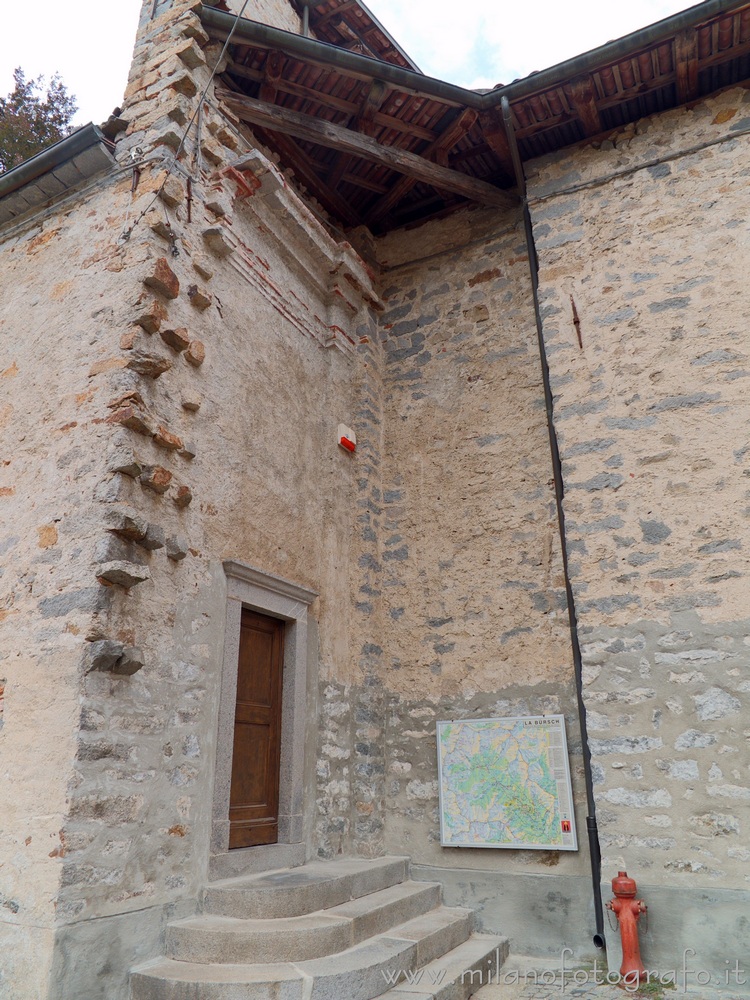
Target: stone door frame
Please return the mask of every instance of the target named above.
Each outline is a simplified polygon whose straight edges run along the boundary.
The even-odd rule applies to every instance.
[[[227,610],[217,734],[216,760],[212,815],[210,878],[220,878],[244,871],[261,871],[303,863],[305,859],[304,828],[304,752],[306,721],[307,655],[307,609],[318,596],[316,592],[238,561],[226,559],[223,563],[227,586]],[[229,806],[241,615],[243,606],[286,622],[284,641],[279,806],[279,832],[277,844],[229,850]]]

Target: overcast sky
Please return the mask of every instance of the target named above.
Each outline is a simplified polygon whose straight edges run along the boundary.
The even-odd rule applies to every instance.
[[[691,6],[678,0],[521,0],[368,0],[368,7],[426,74],[468,87],[490,87],[542,69]],[[141,0],[34,0],[30,5],[4,0],[0,36],[0,95],[11,90],[13,68],[21,65],[28,77],[59,72],[69,91],[77,96],[80,111],[75,122],[102,122],[122,100]]]

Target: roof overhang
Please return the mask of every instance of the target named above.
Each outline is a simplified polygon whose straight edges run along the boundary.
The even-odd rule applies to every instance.
[[[468,202],[500,204],[516,181],[500,104],[506,97],[522,161],[587,140],[595,140],[647,115],[693,102],[719,89],[750,80],[750,3],[745,0],[706,0],[696,6],[577,57],[488,92],[471,91],[422,74],[396,61],[369,56],[316,38],[300,36],[205,6],[199,12],[210,36],[225,40],[232,31],[229,64],[216,94],[276,152],[315,198],[345,226],[368,225],[376,232],[425,218]],[[327,0],[314,6],[322,17],[345,6],[350,13],[360,7],[345,0]]]
[[[6,225],[63,196],[103,171],[111,168],[115,162],[111,151],[113,147],[98,127],[89,123],[12,169],[0,175],[0,226]]]
[[[291,0],[292,5],[303,17],[307,8],[307,23],[315,38],[348,50],[373,57],[418,72],[419,68],[361,0]]]

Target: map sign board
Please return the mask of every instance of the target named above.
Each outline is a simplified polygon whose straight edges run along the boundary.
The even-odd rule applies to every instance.
[[[448,847],[577,850],[577,844],[564,715],[438,722],[437,729],[440,805],[441,845]]]

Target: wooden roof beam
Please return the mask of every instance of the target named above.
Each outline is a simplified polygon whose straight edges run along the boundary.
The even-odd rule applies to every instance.
[[[397,147],[383,145],[370,137],[336,125],[330,122],[236,94],[219,87],[215,95],[234,113],[246,122],[274,132],[293,136],[298,139],[351,154],[371,162],[375,162],[439,189],[450,191],[475,202],[505,209],[515,203],[515,199],[500,188],[455,170],[444,167]]]
[[[478,116],[477,112],[472,109],[467,109],[460,115],[424,150],[421,155],[439,157],[455,144],[464,135],[469,131],[476,121]],[[408,175],[399,179],[392,187],[388,193],[375,204],[368,214],[369,219],[373,222],[377,222],[390,212],[418,182],[417,178]]]
[[[277,82],[278,92],[301,98],[314,103],[319,103],[350,115],[357,115],[360,106],[355,102],[286,80],[282,79]],[[432,142],[436,137],[435,133],[429,130],[378,111],[373,118],[374,123],[384,128],[390,128]],[[237,77],[255,82],[263,82],[265,74],[259,70],[254,70],[232,61],[228,68],[228,73]]]
[[[369,135],[373,135],[374,117],[382,104],[389,90],[388,85],[378,80],[373,80],[370,86],[365,92],[360,103],[359,113],[350,127]],[[337,188],[343,176],[348,170],[352,161],[351,155],[342,152],[338,157],[327,178],[328,183],[333,189]]]
[[[350,0],[346,2],[318,17],[313,17],[312,13],[315,8],[311,8],[310,27],[316,30],[320,29],[333,19],[341,16],[343,12],[353,7],[357,6],[356,0]]]
[[[265,101],[274,102],[278,91],[278,86],[283,74],[283,71],[286,61],[285,57],[279,51],[270,51],[267,56],[265,66],[264,78],[259,91],[260,98]]]
[[[359,113],[350,126],[359,132],[363,132],[367,135],[372,135],[373,127],[373,118],[388,92],[388,85],[379,80],[373,80],[362,96],[359,107]],[[338,187],[342,178],[351,165],[352,157],[347,153],[340,153],[328,177],[328,182],[334,189]]]
[[[688,28],[676,35],[674,41],[674,60],[676,76],[677,99],[680,104],[688,103],[697,99],[699,95],[698,78],[698,34],[694,28]]]
[[[361,48],[364,54],[369,56],[374,59],[381,59],[380,55],[369,45],[367,41],[342,18],[339,23],[335,24],[334,26],[340,35],[348,41],[343,47],[351,49]]]
[[[597,92],[595,84],[591,76],[577,78],[571,81],[569,89],[569,98],[572,109],[580,121],[585,136],[589,137],[600,134],[604,129],[597,104]]]
[[[514,178],[514,170],[509,143],[500,111],[493,109],[480,117],[480,124],[486,143],[501,163],[503,169],[509,177]]]

